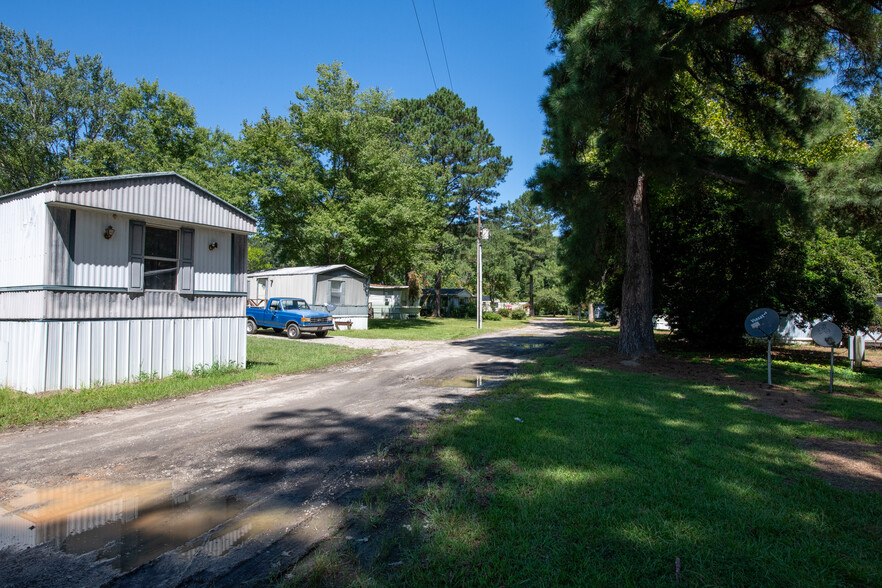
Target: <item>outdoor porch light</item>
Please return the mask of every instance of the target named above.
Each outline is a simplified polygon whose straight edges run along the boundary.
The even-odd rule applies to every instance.
[[[218,247],[218,243],[217,242],[213,242],[209,244],[208,247],[209,250],[213,250],[217,248]]]
[[[115,231],[112,225],[108,225],[105,229],[103,235],[105,239],[111,239]]]

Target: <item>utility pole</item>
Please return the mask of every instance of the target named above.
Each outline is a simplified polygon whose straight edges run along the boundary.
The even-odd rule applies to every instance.
[[[477,227],[477,311],[476,315],[477,325],[477,329],[482,329],[483,298],[482,291],[482,230],[481,209],[480,202],[477,203],[477,214],[478,218]]]

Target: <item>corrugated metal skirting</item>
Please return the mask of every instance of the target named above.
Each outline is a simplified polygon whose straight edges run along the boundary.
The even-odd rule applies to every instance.
[[[191,372],[196,366],[226,365],[232,363],[244,368],[246,356],[245,317],[194,319],[156,319],[101,321],[0,322],[0,385],[28,392],[81,388],[137,380],[142,377],[166,377],[175,372]]]

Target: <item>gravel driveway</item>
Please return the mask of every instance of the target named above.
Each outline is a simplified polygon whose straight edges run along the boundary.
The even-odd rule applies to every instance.
[[[416,342],[332,337],[315,343],[382,347],[380,354],[317,372],[246,383],[128,409],[89,414],[65,423],[0,433],[0,577],[4,586],[86,586],[123,584],[127,586],[237,585],[289,566],[338,525],[346,505],[374,480],[379,449],[411,424],[430,418],[478,391],[476,381],[501,380],[567,329],[561,321],[545,320],[523,328],[451,342]]]

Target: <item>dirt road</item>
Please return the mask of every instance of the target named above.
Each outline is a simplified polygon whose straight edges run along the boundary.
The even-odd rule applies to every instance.
[[[545,320],[524,328],[453,342],[414,342],[341,367],[267,381],[243,384],[134,408],[88,415],[63,424],[0,434],[0,584],[7,586],[61,585],[86,586],[124,584],[128,586],[231,585],[266,577],[273,569],[284,569],[335,528],[345,506],[375,475],[370,463],[387,443],[411,423],[430,418],[486,385],[508,377],[522,362],[566,330],[561,321]]]

